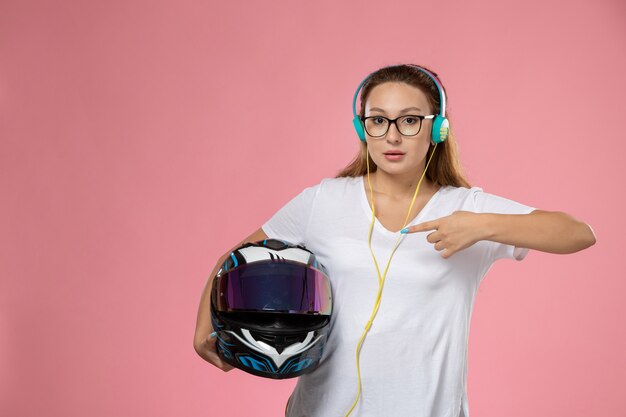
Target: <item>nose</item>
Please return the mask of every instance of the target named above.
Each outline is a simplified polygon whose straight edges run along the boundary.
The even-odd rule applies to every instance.
[[[385,136],[388,142],[393,142],[393,143],[397,142],[401,140],[401,135],[398,129],[395,121],[391,123]]]

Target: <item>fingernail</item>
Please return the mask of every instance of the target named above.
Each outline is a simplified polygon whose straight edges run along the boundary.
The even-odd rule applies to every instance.
[[[404,234],[408,233],[409,230],[408,227],[403,229],[399,232],[402,234]]]
[[[210,334],[210,338],[215,338],[217,334],[215,331]]]

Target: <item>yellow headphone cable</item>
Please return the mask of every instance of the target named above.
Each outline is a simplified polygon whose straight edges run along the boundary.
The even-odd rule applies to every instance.
[[[369,154],[369,147],[366,148],[367,177],[370,194],[372,217],[368,235],[368,246],[374,262],[378,276],[379,284],[379,288],[374,308],[358,343],[356,351],[356,360],[358,380],[358,387],[357,396],[348,412],[344,417],[348,417],[351,413],[357,404],[361,394],[361,387],[360,364],[359,358],[362,345],[365,337],[369,331],[380,305],[383,286],[391,260],[399,244],[402,235],[399,235],[390,256],[383,274],[381,278],[380,270],[371,246],[371,239],[373,228],[375,221],[375,206],[372,188],[370,183]],[[413,206],[420,186],[437,146],[436,142],[420,179],[418,183],[406,217],[402,228],[406,227]]]

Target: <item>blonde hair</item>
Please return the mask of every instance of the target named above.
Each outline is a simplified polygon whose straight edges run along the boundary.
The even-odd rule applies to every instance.
[[[376,86],[386,82],[402,82],[420,89],[425,94],[434,114],[440,114],[440,99],[437,87],[433,80],[416,66],[411,64],[402,64],[382,68],[369,75],[361,90],[360,116],[364,116],[365,110],[365,103],[372,89]],[[436,186],[451,186],[472,188],[465,176],[458,157],[458,148],[453,132],[451,128],[448,137],[445,141],[437,145],[437,150],[428,167],[425,177]],[[367,174],[367,158],[369,159],[370,173],[377,171],[377,166],[367,152],[366,142],[361,141],[358,153],[349,165],[342,169],[334,178],[347,177],[357,177]],[[420,66],[435,75],[441,83],[435,72],[425,67]],[[434,148],[432,142],[429,148],[429,156]],[[449,111],[446,110],[446,118],[450,121]],[[448,97],[446,90],[442,85],[446,97]]]

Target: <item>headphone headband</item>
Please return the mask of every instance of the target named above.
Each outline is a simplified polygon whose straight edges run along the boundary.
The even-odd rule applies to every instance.
[[[445,93],[441,84],[438,79],[434,74],[427,70],[414,64],[409,64],[412,66],[420,70],[428,75],[432,79],[436,86],[439,92],[440,98],[440,116],[445,117],[446,102],[446,98]]]
[[[418,69],[430,77],[435,84],[438,90],[440,98],[440,114],[433,120],[432,139],[434,143],[441,143],[447,139],[449,132],[449,123],[445,116],[446,108],[446,98],[445,93],[441,84],[435,75],[429,71],[417,65],[411,64],[407,64],[407,65]],[[359,85],[355,93],[353,100],[353,124],[361,141],[365,141],[365,133],[363,124],[356,111],[356,103],[358,95],[366,81],[368,81],[373,73],[370,73]]]

